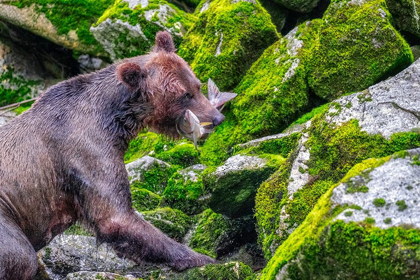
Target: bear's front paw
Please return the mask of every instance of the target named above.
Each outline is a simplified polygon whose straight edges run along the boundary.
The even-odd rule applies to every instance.
[[[204,265],[216,263],[216,262],[213,258],[191,251],[191,252],[188,256],[181,258],[177,259],[170,263],[170,265],[174,270],[178,271],[182,271],[186,269],[195,267],[204,266]]]

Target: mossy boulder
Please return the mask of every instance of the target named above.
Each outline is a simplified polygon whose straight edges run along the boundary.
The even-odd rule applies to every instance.
[[[209,194],[205,191],[202,178],[202,174],[206,166],[199,164],[177,171],[168,181],[167,186],[163,194],[164,204],[168,204],[170,207],[181,210],[185,213],[192,215],[200,213],[205,209],[208,199]]]
[[[259,185],[273,173],[279,166],[284,159],[281,157],[274,157],[270,158],[255,156],[248,156],[239,154],[230,158],[222,165],[212,172],[208,171],[204,178],[204,184],[211,194],[208,206],[215,212],[223,214],[229,217],[236,218],[245,216],[251,214],[255,204],[255,195]]]
[[[38,60],[34,59],[33,54],[28,52],[24,47],[20,46],[8,39],[0,37],[0,107],[18,102],[35,97],[44,89],[45,81],[53,79],[52,75],[45,70],[43,66]]]
[[[146,189],[134,187],[132,187],[131,190],[133,207],[138,211],[148,211],[155,210],[160,205],[162,198],[158,195]]]
[[[178,54],[189,62],[194,72],[200,80],[204,82],[211,78],[218,86],[222,90],[232,90],[239,82],[241,78],[254,61],[259,57],[266,48],[278,39],[276,28],[271,22],[270,16],[257,1],[203,0],[197,8],[198,19],[185,36],[183,41],[179,49]]]
[[[116,0],[104,13],[90,30],[94,36],[101,44],[112,60],[144,54],[149,52],[155,41],[155,36],[158,31],[165,30],[172,34],[176,45],[179,45],[181,39],[195,20],[194,16],[183,11],[174,5],[162,0],[136,1]]]
[[[420,19],[419,15],[420,11],[420,0],[385,0],[393,19],[393,23],[398,29],[409,33],[420,39]]]
[[[144,189],[148,190],[157,194],[161,194],[166,188],[167,182],[170,177],[176,170],[176,169],[167,163],[149,156],[145,156],[137,160],[126,165],[129,177],[132,190],[137,189]]]
[[[420,246],[419,191],[420,166],[418,161],[420,148],[379,159],[369,159],[353,167],[342,180],[327,191],[304,221],[277,250],[262,274],[261,279],[405,279],[416,279],[420,278],[418,251]],[[379,199],[385,202],[378,204]]]
[[[258,191],[256,201],[256,214],[261,241],[267,258],[270,258],[280,244],[303,222],[318,200],[332,185],[340,181],[349,170],[356,164],[366,159],[388,156],[396,152],[420,146],[420,97],[417,85],[420,81],[420,61],[416,61],[413,65],[394,77],[369,88],[368,90],[343,97],[331,103],[316,114],[305,126],[297,146],[290,154],[286,161],[272,177],[261,185]]]
[[[180,243],[192,225],[193,219],[181,211],[176,209],[172,209],[168,207],[165,208],[160,208],[153,211],[145,211],[141,213],[147,221],[151,222],[154,226],[158,228],[167,235]]]
[[[50,0],[18,0],[16,1],[3,1],[0,5],[0,17],[1,19],[19,27],[26,29],[55,43],[70,49],[99,56],[106,56],[107,54],[99,42],[94,37],[90,30],[91,25],[95,23],[103,13],[113,2],[113,0]]]
[[[409,46],[402,37],[393,27],[390,22],[391,18],[384,0],[366,1],[358,1],[336,0],[330,4],[322,19],[322,23],[307,65],[307,70],[309,74],[309,85],[316,95],[330,101],[344,94],[362,90],[375,83],[403,69],[412,63],[413,57]]]
[[[265,50],[263,54],[252,66],[235,90],[238,94],[232,105],[234,115],[239,125],[241,133],[245,135],[251,135],[255,137],[267,135],[280,132],[310,107],[309,92],[309,88],[307,84],[307,75],[305,69],[308,59],[307,52],[304,50],[310,49],[313,42],[317,35],[319,20],[305,23],[294,29],[287,35]]]
[[[192,279],[197,280],[217,280],[221,279],[226,280],[252,280],[257,278],[250,267],[242,263],[238,262],[229,262],[231,263],[217,264],[213,264],[198,268],[191,269],[181,274],[173,276],[174,277],[170,279],[181,280],[188,280]]]
[[[224,215],[215,213],[210,209],[208,209],[196,217],[199,219],[197,224],[192,232],[191,237],[188,241],[188,246],[200,253],[219,259],[238,250],[242,245],[250,243],[255,243],[256,239],[255,225],[255,221],[252,215],[237,219],[230,219]]]

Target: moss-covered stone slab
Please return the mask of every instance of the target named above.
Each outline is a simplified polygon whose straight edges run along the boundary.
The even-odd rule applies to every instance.
[[[276,170],[283,160],[281,157],[265,158],[257,156],[248,156],[239,154],[228,159],[224,165],[218,167],[214,172],[208,173],[204,178],[205,187],[210,191],[211,195],[208,206],[215,212],[223,214],[229,217],[236,218],[251,214],[255,204],[255,196],[258,186]]]
[[[49,278],[44,279],[65,279],[67,274],[80,271],[100,271],[125,274],[136,270],[137,264],[130,260],[119,258],[113,250],[104,244],[98,246],[97,242],[95,237],[82,236],[76,235],[63,235],[53,239],[53,241],[41,250],[39,251],[38,256],[40,260],[47,268],[45,272]]]
[[[399,29],[409,33],[420,39],[420,0],[386,0],[386,2],[393,19],[393,24]]]
[[[163,203],[168,205],[173,208],[181,210],[190,215],[200,214],[206,207],[210,195],[205,191],[202,178],[202,174],[206,167],[200,164],[199,164],[177,171],[168,181],[167,186],[163,194],[164,199]]]
[[[340,98],[319,110],[312,119],[305,124],[306,128],[301,133],[298,145],[290,154],[286,161],[274,175],[260,186],[256,199],[256,214],[260,235],[260,239],[267,258],[270,258],[277,248],[305,219],[308,214],[313,208],[320,196],[326,192],[332,184],[337,183],[356,164],[368,158],[387,156],[395,152],[420,146],[420,74],[420,61],[416,61],[413,65],[394,77],[369,88],[363,92],[356,93]]]
[[[171,279],[180,280],[188,280],[192,279],[199,280],[217,280],[221,279],[226,280],[250,280],[255,279],[255,275],[250,267],[242,263],[238,262],[229,262],[231,263],[217,264],[213,264],[198,268],[191,269],[183,273],[178,275],[174,275]]]
[[[141,213],[147,221],[151,222],[154,226],[158,228],[167,235],[180,243],[191,227],[193,222],[192,218],[186,215],[186,214],[179,210],[167,207],[165,208],[160,208],[153,211],[145,211]]]
[[[353,167],[342,180],[327,191],[304,221],[277,250],[262,274],[261,279],[416,279],[420,278],[418,251],[420,247],[420,210],[418,202],[420,198],[420,149],[414,149],[378,159],[368,159]]]
[[[122,0],[117,0],[104,13],[90,30],[96,39],[103,47],[109,55],[112,60],[144,54],[148,52],[154,44],[155,36],[158,31],[165,30],[172,34],[175,44],[179,45],[181,38],[187,31],[195,20],[194,16],[183,11],[174,5],[162,0],[138,0],[134,1]]]
[[[366,0],[358,1],[338,0],[331,3],[323,17],[319,32],[312,53],[312,58],[308,61],[307,68],[309,75],[309,85],[315,94],[330,101],[344,94],[362,90],[388,76],[394,74],[408,66],[414,60],[409,46],[398,32],[391,25],[391,18],[384,0]]]
[[[73,0],[69,1],[63,0],[18,0],[16,1],[3,1],[0,5],[0,17],[1,19],[19,27],[26,29],[55,43],[70,49],[99,56],[106,56],[107,54],[102,47],[89,30],[92,24],[94,24],[108,7],[113,3],[113,0],[88,0],[84,1],[78,0]]]
[[[126,165],[131,187],[133,189],[144,189],[148,190],[157,194],[162,194],[166,187],[169,178],[176,170],[167,163],[149,156],[145,156],[137,160]]]
[[[218,86],[222,91],[231,90],[239,83],[241,78],[254,61],[259,57],[264,50],[278,39],[276,28],[271,22],[270,16],[257,1],[250,0],[248,1],[212,0],[203,0],[197,8],[198,19],[185,36],[183,41],[179,49],[178,54],[188,62],[199,79],[204,82],[211,78]]]

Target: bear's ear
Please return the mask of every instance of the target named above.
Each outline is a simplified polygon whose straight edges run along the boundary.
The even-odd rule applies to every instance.
[[[117,77],[122,83],[128,87],[133,90],[135,90],[139,88],[141,83],[143,82],[147,75],[146,71],[142,70],[140,66],[138,64],[127,62],[129,63],[124,63],[117,66],[116,73]]]
[[[171,52],[175,52],[176,49],[175,48],[172,37],[169,32],[165,31],[160,31],[156,34],[155,45],[153,49],[154,52],[164,51],[169,53]]]

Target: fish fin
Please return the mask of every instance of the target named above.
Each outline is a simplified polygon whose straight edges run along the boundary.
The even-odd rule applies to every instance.
[[[200,123],[200,126],[204,127],[205,126],[211,125],[214,123],[210,122],[204,122]]]
[[[208,91],[208,96],[210,103],[212,103],[213,106],[215,101],[216,103],[216,98],[217,98],[220,92],[216,84],[209,78],[208,83],[208,87],[207,85]]]
[[[216,104],[213,104],[216,108],[221,106],[225,104],[227,102],[231,100],[237,96],[237,94],[236,93],[226,92],[221,92],[217,98],[217,100]]]

